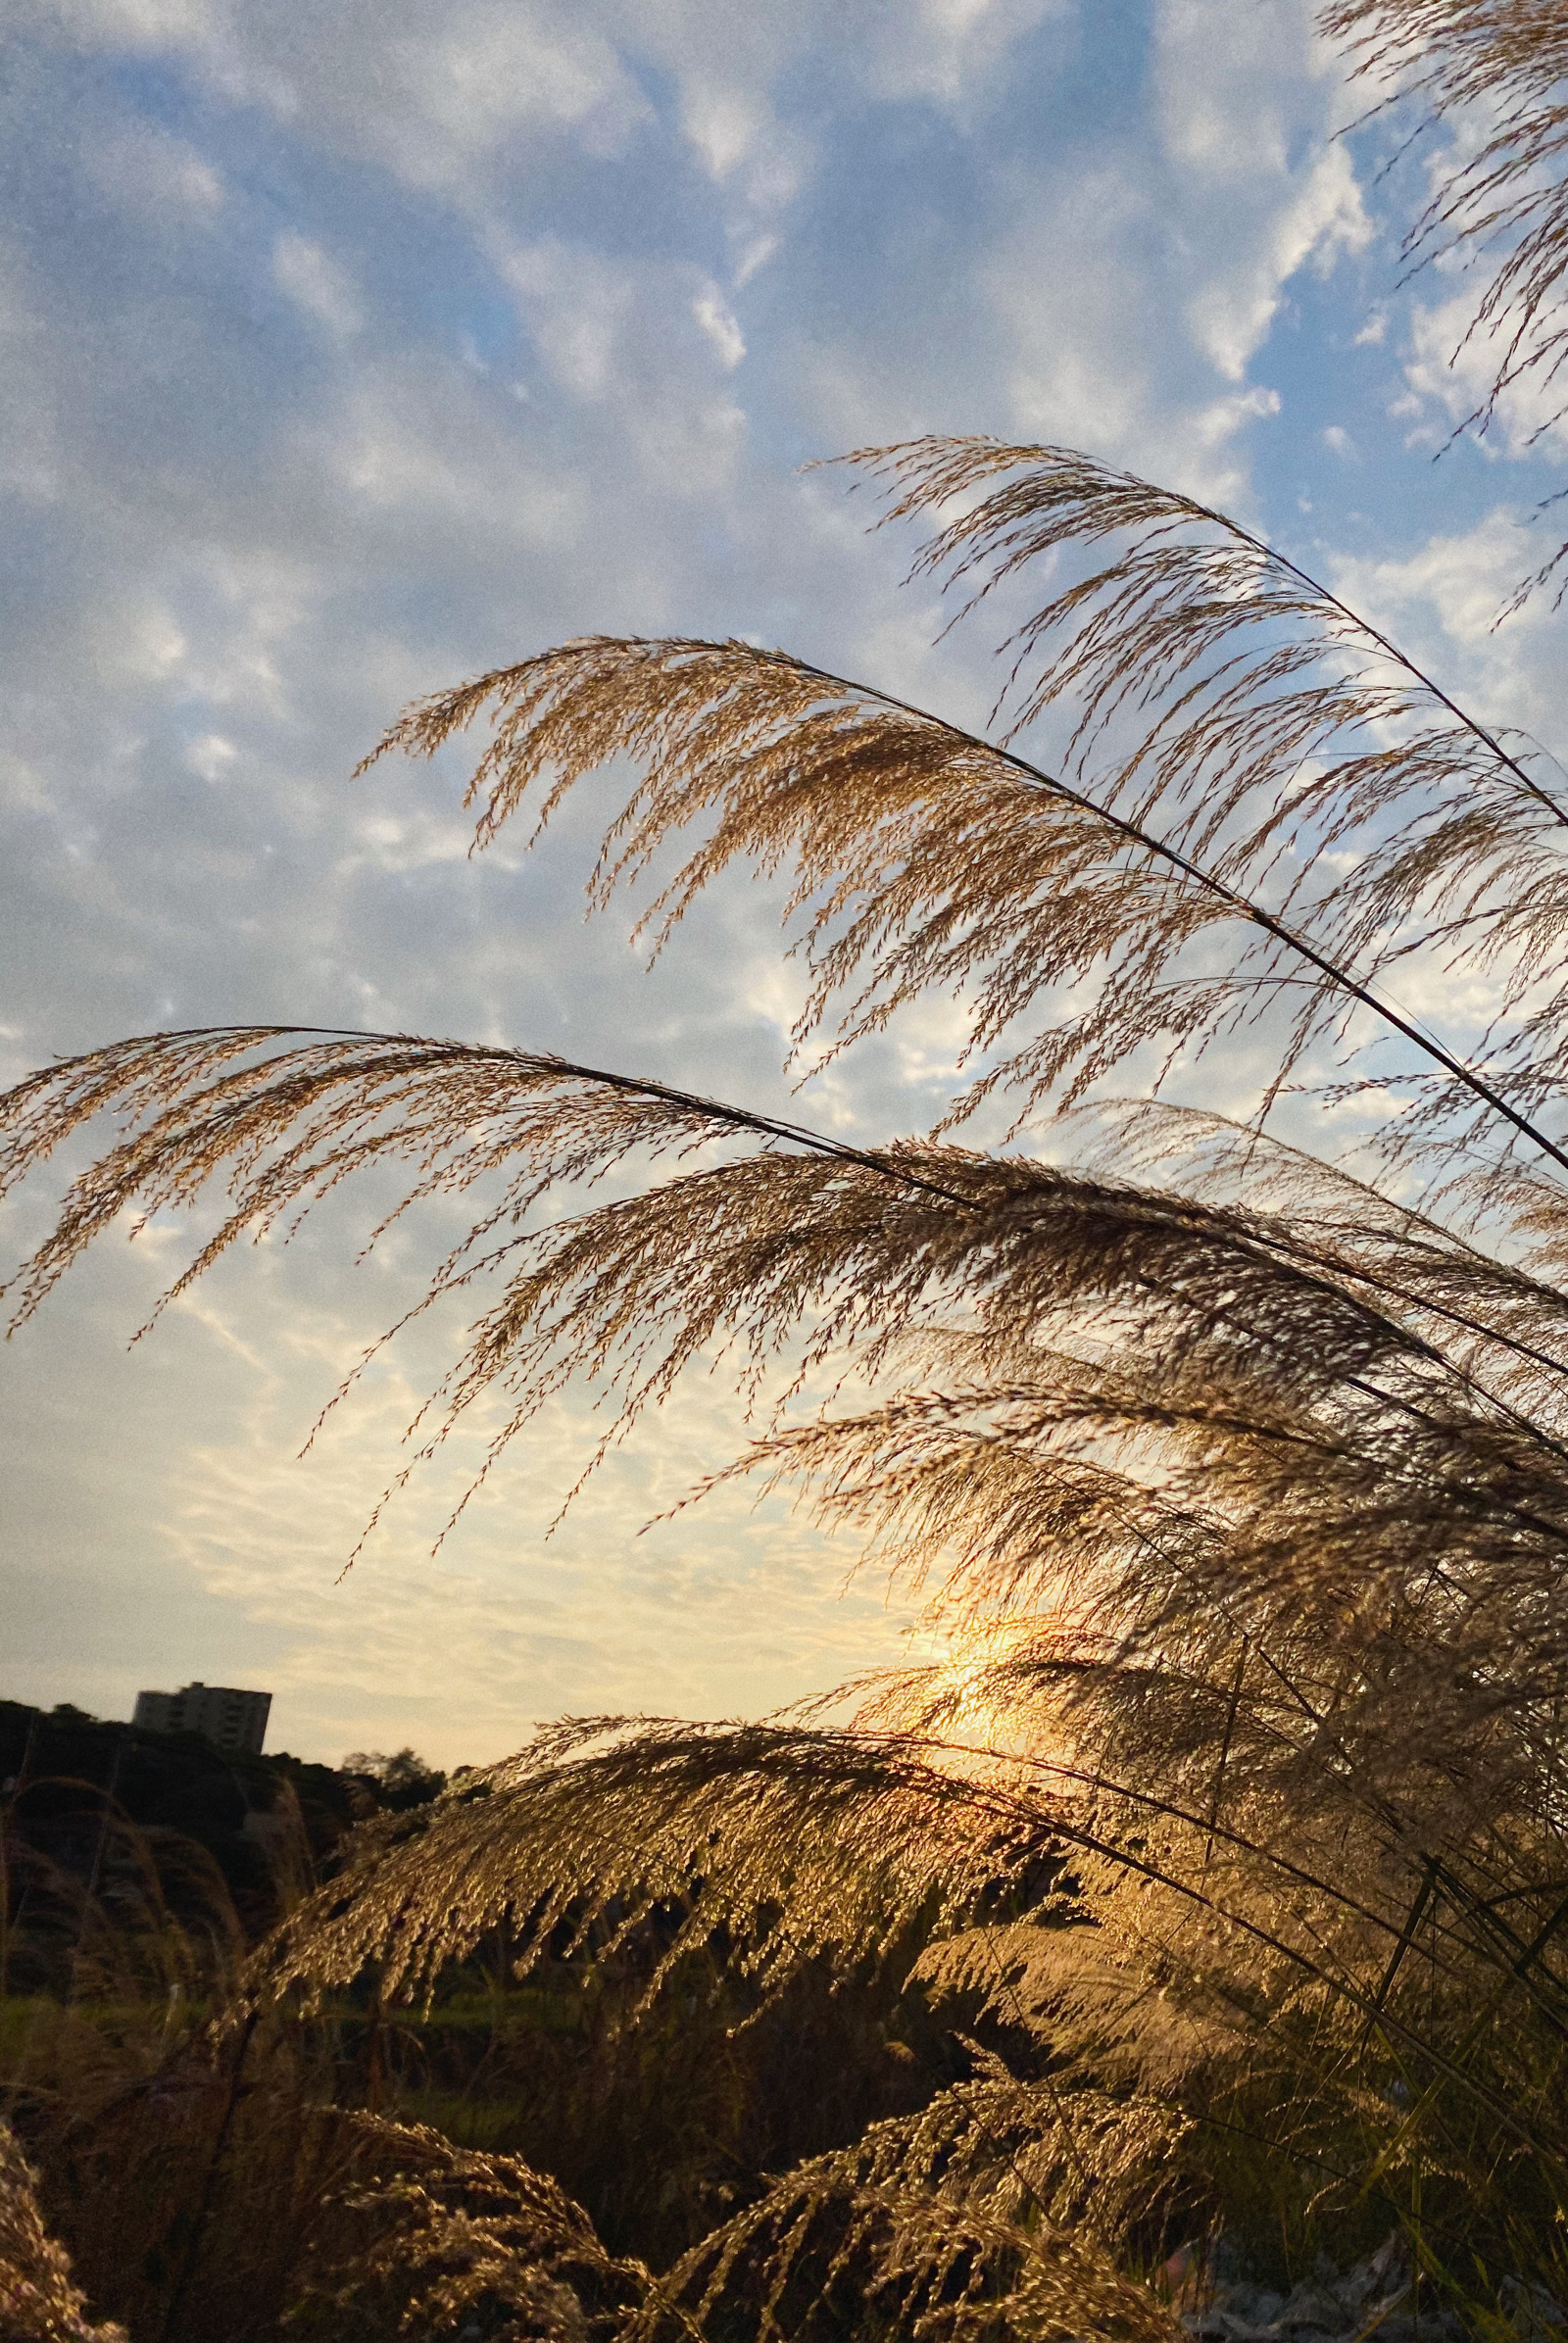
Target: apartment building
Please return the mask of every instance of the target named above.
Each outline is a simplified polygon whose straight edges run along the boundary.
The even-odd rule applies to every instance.
[[[262,1751],[271,1699],[270,1692],[208,1685],[197,1680],[176,1692],[142,1691],[137,1694],[133,1718],[134,1725],[164,1733],[190,1732],[198,1733],[223,1754],[258,1754]]]

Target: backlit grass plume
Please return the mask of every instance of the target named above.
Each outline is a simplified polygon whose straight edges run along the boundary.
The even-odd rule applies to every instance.
[[[417,2343],[444,2343],[455,2335],[483,2335],[501,2343],[607,2343],[625,2332],[648,2288],[648,2271],[608,2254],[584,2214],[549,2179],[512,2158],[466,2153],[426,2127],[396,2124],[365,2115],[338,2120],[338,2167],[315,2234],[309,2236],[285,2322],[291,2334],[352,2343],[397,2333]]]
[[[121,2326],[91,2321],[83,2295],[73,2279],[68,2255],[48,2234],[36,2199],[34,2178],[9,2126],[0,2122],[0,2331],[13,2343],[127,2343]]]
[[[1042,2155],[1034,2123],[1017,2124],[1016,2096],[983,2086],[947,2095],[915,2119],[874,2127],[850,2149],[801,2166],[688,2254],[650,2296],[628,2333],[637,2343],[698,2329],[742,2337],[836,2335],[871,2319],[878,2331],[942,2339],[1005,2336],[1054,2343],[1087,2335],[1120,2343],[1161,2343],[1172,2331],[1165,2308],[1118,2271],[1100,2221],[1085,2221],[1081,2190],[1070,2226],[1054,2217],[1048,2174],[1071,2167],[1071,2157]]]
[[[1433,124],[1453,122],[1455,145],[1404,243],[1411,268],[1449,256],[1486,271],[1465,339],[1481,342],[1494,379],[1469,422],[1486,430],[1506,393],[1530,391],[1539,414],[1529,436],[1538,441],[1568,413],[1562,373],[1568,343],[1560,286],[1568,264],[1568,22],[1554,0],[1331,0],[1320,12],[1321,28],[1344,49],[1354,72],[1384,93],[1383,105],[1400,104]],[[1568,550],[1564,545],[1520,588],[1517,601],[1555,575]]]

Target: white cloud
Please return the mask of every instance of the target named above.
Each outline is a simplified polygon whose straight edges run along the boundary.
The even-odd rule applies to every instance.
[[[1371,235],[1348,150],[1340,145],[1329,151],[1269,220],[1263,213],[1264,235],[1229,276],[1206,286],[1189,310],[1196,337],[1221,372],[1232,380],[1240,380],[1279,311],[1286,283],[1308,262],[1321,270],[1329,267],[1340,252],[1363,250]]]
[[[1506,358],[1511,329],[1505,323],[1472,331],[1477,294],[1470,290],[1434,306],[1414,305],[1411,316],[1410,354],[1404,376],[1410,387],[1410,414],[1439,413],[1422,427],[1421,439],[1436,446],[1487,406],[1496,374]],[[1568,415],[1558,412],[1564,406],[1560,387],[1533,373],[1503,393],[1482,445],[1516,459],[1538,450],[1558,462],[1568,455]]]
[[[463,399],[441,372],[404,366],[363,377],[314,452],[346,495],[350,510],[398,534],[406,545],[426,546],[432,530],[447,538],[460,531],[474,558],[487,545],[515,557],[530,552],[565,553],[572,547],[587,515],[583,480],[564,465],[541,464],[502,426],[492,404],[466,382]]]
[[[712,85],[695,76],[689,85],[682,111],[685,131],[697,148],[710,174],[717,181],[724,181],[754,153],[767,121],[766,111],[757,98],[732,87]]]
[[[969,120],[974,106],[993,91],[1016,43],[1046,24],[1072,16],[1074,0],[906,0],[905,7],[888,9],[869,43],[868,83],[877,96],[896,99],[924,98],[961,121]]]
[[[1249,421],[1259,418],[1270,418],[1280,414],[1283,404],[1280,394],[1270,386],[1256,385],[1213,402],[1194,417],[1194,428],[1200,445],[1207,449],[1225,449],[1236,433]]]
[[[482,1],[441,12],[439,31],[431,31],[428,12],[406,9],[383,57],[395,79],[396,103],[373,108],[370,132],[401,175],[416,186],[456,186],[480,163],[493,166],[519,140],[540,132],[565,133],[590,156],[617,156],[652,110],[610,40],[576,12],[504,0]]]
[[[656,118],[638,70],[645,59],[674,90],[681,129],[715,183],[762,216],[783,212],[811,174],[817,150],[812,128],[778,103],[777,83],[794,63],[832,54],[842,80],[879,102],[924,100],[965,124],[1004,82],[1015,45],[1043,24],[1072,14],[1075,0],[895,0],[857,24],[827,0],[805,0],[789,10],[760,10],[745,0],[598,0],[588,9],[561,0],[458,0],[434,14],[419,0],[386,0],[370,17],[358,0],[324,0],[305,15],[288,0],[17,0],[17,5],[81,42],[180,53],[223,96],[262,106],[342,153],[378,156],[410,186],[442,190],[470,207],[533,145],[541,167],[557,137],[599,159],[622,156]]]
[[[1331,100],[1313,39],[1310,10],[1298,0],[1271,0],[1241,13],[1227,0],[1162,0],[1155,26],[1160,119],[1166,151],[1184,174],[1181,201],[1208,279],[1189,302],[1189,320],[1199,347],[1231,382],[1239,382],[1276,316],[1288,281],[1304,264],[1326,268],[1342,251],[1362,251],[1371,234],[1348,145],[1323,143]]]
[[[210,222],[222,205],[225,192],[222,176],[193,145],[155,124],[131,124],[101,140],[94,138],[87,151],[88,168],[98,182],[116,203],[142,216],[147,226]]]
[[[1336,95],[1313,44],[1307,0],[1270,0],[1239,12],[1230,0],[1171,0],[1157,11],[1149,120],[1061,149],[1044,140],[1027,163],[1015,154],[996,173],[999,203],[961,257],[937,263],[941,324],[903,338],[903,319],[878,308],[871,313],[886,347],[845,336],[805,355],[827,446],[942,426],[985,426],[1082,445],[1223,502],[1247,499],[1248,434],[1282,410],[1283,389],[1250,382],[1250,369],[1298,271],[1362,246],[1369,235],[1348,148],[1326,145]]]
[[[216,733],[207,733],[192,742],[185,753],[185,763],[210,785],[216,785],[224,778],[239,757],[239,751],[232,742]]]
[[[85,42],[155,48],[200,43],[212,37],[220,23],[221,11],[209,0],[35,0],[32,9],[22,0],[18,15],[58,24],[69,33]]]
[[[744,442],[746,415],[712,381],[714,362],[727,374],[747,353],[741,329],[712,281],[670,263],[616,261],[552,237],[511,250],[503,265],[537,351],[556,386],[588,408],[599,410],[623,451],[636,450],[645,477],[685,498],[716,494],[731,478]]]
[[[1500,626],[1498,616],[1514,587],[1544,557],[1540,540],[1506,507],[1497,507],[1463,531],[1437,533],[1404,559],[1340,560],[1331,572],[1335,589],[1454,691],[1471,712],[1492,725],[1524,727],[1557,754],[1568,752],[1561,696],[1558,633],[1546,599],[1539,598]]]
[[[733,272],[733,283],[737,290],[743,288],[779,251],[781,243],[779,235],[769,234],[748,235],[737,258]]]
[[[746,343],[737,319],[715,287],[709,286],[692,302],[692,314],[702,331],[713,346],[726,369],[731,369],[746,357]]]
[[[361,303],[351,274],[314,242],[291,230],[280,233],[274,245],[271,268],[272,279],[277,288],[307,316],[341,339],[359,333],[364,322]]]
[[[650,111],[604,35],[578,19],[556,17],[509,2],[443,13],[443,29],[428,42],[399,50],[410,85],[419,87],[426,114],[462,145],[489,149],[525,122],[551,122],[586,130],[592,152],[615,153],[632,125]]]
[[[505,272],[520,297],[536,344],[557,382],[579,399],[596,403],[607,398],[620,377],[614,364],[617,341],[635,298],[634,272],[590,251],[573,250],[551,237],[514,251],[505,262]]]
[[[1331,97],[1313,42],[1310,12],[1298,0],[1271,0],[1240,14],[1228,0],[1163,0],[1156,22],[1158,90],[1165,150],[1182,169],[1184,220],[1208,280],[1189,299],[1188,316],[1197,343],[1224,376],[1240,381],[1277,315],[1286,283],[1305,264],[1327,268],[1341,252],[1363,250],[1371,236],[1348,145],[1325,142]]]
[[[473,198],[518,137],[554,131],[599,157],[620,153],[650,108],[605,32],[583,22],[579,11],[539,0],[461,0],[434,12],[417,0],[392,0],[369,14],[355,0],[328,0],[305,13],[287,0],[19,0],[25,12],[85,44],[178,53],[222,97],[267,108],[283,122],[307,124],[318,139],[343,154],[375,156],[410,185]]]
[[[127,599],[114,614],[106,662],[109,672],[135,681],[164,682],[173,677],[183,664],[190,646],[169,604],[154,595],[139,594]]]

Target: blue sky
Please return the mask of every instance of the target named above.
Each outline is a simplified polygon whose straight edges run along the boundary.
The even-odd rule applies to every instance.
[[[1561,433],[1530,448],[1527,410],[1434,460],[1484,379],[1484,352],[1450,367],[1466,288],[1442,272],[1400,286],[1396,247],[1443,139],[1381,177],[1394,127],[1334,136],[1360,110],[1294,0],[9,0],[0,102],[0,490],[4,503],[3,1078],[128,1031],[248,1018],[404,1028],[539,1045],[775,1107],[795,992],[765,889],[726,884],[650,976],[614,919],[584,927],[580,888],[611,796],[586,792],[540,854],[467,859],[460,766],[351,768],[408,696],[584,630],[750,634],[979,722],[992,695],[984,641],[935,638],[941,612],[815,457],[929,429],[1062,440],[1226,504],[1348,593],[1493,715],[1562,747],[1555,622],[1544,609],[1492,632],[1505,591],[1540,555],[1525,516],[1560,479]],[[448,1763],[514,1747],[536,1716],[614,1707],[755,1714],[896,1652],[909,1614],[866,1581],[839,1599],[852,1550],[738,1494],[637,1534],[743,1437],[722,1374],[698,1376],[544,1537],[593,1430],[563,1400],[433,1559],[428,1548],[466,1468],[455,1449],[343,1581],[338,1576],[450,1325],[384,1364],[303,1463],[295,1452],[348,1362],[405,1305],[444,1231],[406,1229],[355,1271],[363,1214],[341,1206],[293,1243],[237,1257],[127,1356],[124,1345],[187,1240],[172,1229],[102,1247],[6,1352],[2,1693],[126,1714],[136,1687],[201,1677],[274,1689],[272,1741],[315,1756],[409,1740]],[[792,1110],[869,1140],[928,1125],[945,1099],[952,1021],[936,1006],[834,1070]],[[42,1228],[54,1191],[41,1180],[6,1215],[12,1255]]]

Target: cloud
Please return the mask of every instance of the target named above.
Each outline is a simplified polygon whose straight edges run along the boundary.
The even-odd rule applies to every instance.
[[[234,743],[216,733],[207,733],[192,741],[185,753],[185,761],[190,769],[214,787],[226,778],[241,755]]]
[[[1189,231],[1206,256],[1224,263],[1190,299],[1187,312],[1194,337],[1223,376],[1239,382],[1277,316],[1286,284],[1307,263],[1326,270],[1342,253],[1362,251],[1372,238],[1348,144],[1324,144],[1333,85],[1321,76],[1307,10],[1292,0],[1277,0],[1239,16],[1224,0],[1166,0],[1158,16],[1157,46],[1161,116],[1166,150],[1187,176]]]
[[[180,47],[203,44],[213,36],[220,22],[220,10],[209,0],[41,0],[29,11],[24,2],[19,13],[24,23],[28,14],[46,24],[54,22],[78,40],[140,48]]]
[[[1250,366],[1281,312],[1292,277],[1365,248],[1369,234],[1349,150],[1327,145],[1337,87],[1313,44],[1305,0],[1273,0],[1240,14],[1225,0],[1167,0],[1154,14],[1148,79],[1131,122],[1111,109],[1092,139],[1044,138],[990,163],[991,205],[965,210],[962,248],[946,244],[939,224],[918,214],[922,296],[913,307],[868,269],[861,284],[863,330],[817,338],[800,362],[825,446],[844,445],[944,425],[1076,443],[1219,501],[1247,499],[1250,435],[1287,406],[1280,381],[1251,382]]]
[[[978,107],[996,92],[997,80],[1019,42],[1048,24],[1061,25],[1064,33],[1076,11],[1072,0],[908,0],[908,6],[887,11],[869,45],[867,83],[877,96],[893,100],[925,99],[968,126]]]
[[[718,495],[730,484],[743,454],[747,417],[714,377],[730,373],[747,352],[741,328],[716,286],[680,264],[612,259],[553,237],[511,250],[502,265],[551,386],[595,415],[595,441],[609,462],[629,460],[643,483],[685,500]]]
[[[700,328],[711,343],[725,368],[730,370],[746,357],[746,343],[733,313],[716,288],[709,286],[692,302],[692,313]]]
[[[1412,403],[1403,411],[1423,417],[1412,436],[1412,444],[1438,446],[1487,409],[1497,373],[1507,358],[1511,329],[1506,322],[1474,328],[1476,294],[1468,291],[1435,305],[1414,304],[1410,320],[1409,358],[1403,371]],[[1489,450],[1515,460],[1539,453],[1556,464],[1568,459],[1568,419],[1559,389],[1539,372],[1527,375],[1502,393],[1483,443]]]
[[[442,11],[440,31],[426,35],[405,30],[392,46],[396,72],[424,122],[441,132],[457,153],[495,154],[526,127],[551,127],[572,131],[590,155],[615,157],[652,111],[608,38],[574,12],[516,5],[518,0],[490,0],[490,4]],[[416,145],[399,149],[400,169],[416,183],[424,183],[427,171],[442,176],[440,164],[421,162]],[[411,24],[429,23],[421,10]]]
[[[1332,567],[1333,588],[1442,680],[1473,714],[1493,727],[1521,727],[1560,754],[1568,745],[1563,732],[1558,633],[1547,599],[1540,598],[1499,626],[1499,614],[1514,587],[1541,561],[1540,543],[1512,509],[1498,504],[1466,529],[1434,533],[1403,558],[1341,558]]]
[[[1226,378],[1240,381],[1279,311],[1285,285],[1308,262],[1325,270],[1340,253],[1364,250],[1371,236],[1348,149],[1336,146],[1277,209],[1245,263],[1225,278],[1206,286],[1194,300],[1189,313],[1197,340]]]
[[[291,230],[280,233],[273,247],[271,269],[273,283],[302,313],[343,340],[360,331],[364,315],[351,275],[317,244]]]
[[[144,232],[166,230],[176,222],[183,227],[209,225],[226,198],[222,175],[194,145],[153,123],[123,125],[104,139],[93,139],[85,148],[86,169],[115,203],[137,216],[137,222]]]

